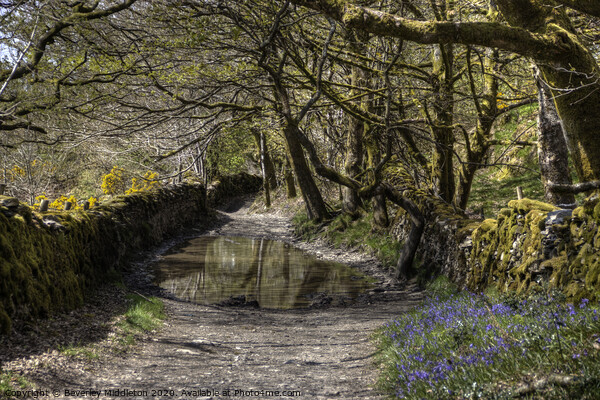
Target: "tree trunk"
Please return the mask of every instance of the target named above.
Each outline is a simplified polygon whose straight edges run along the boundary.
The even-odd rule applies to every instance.
[[[329,213],[321,194],[314,180],[305,158],[303,149],[298,138],[298,128],[293,121],[286,121],[286,125],[284,128],[284,133],[293,169],[304,200],[308,217],[317,221],[325,219],[329,217]]]
[[[372,205],[373,211],[373,219],[376,226],[381,227],[387,227],[389,224],[389,219],[386,202],[386,199],[384,195],[376,195],[373,199]]]
[[[453,45],[436,45],[433,59],[434,69],[432,73],[432,90],[433,94],[431,127],[434,143],[432,153],[432,170],[431,174],[434,191],[445,201],[450,202],[454,199],[455,187],[453,165],[453,148],[454,144],[453,121],[454,104],[453,91],[453,49]]]
[[[373,171],[381,161],[381,153],[379,143],[381,139],[377,129],[371,129],[365,140],[367,152],[367,168]],[[389,219],[388,215],[385,195],[381,194],[377,194],[373,198],[372,202],[373,220],[376,226],[381,227],[387,227],[389,223]]]
[[[382,183],[381,190],[391,201],[400,206],[407,212],[411,220],[411,230],[408,237],[403,245],[402,252],[397,263],[397,267],[395,275],[396,279],[404,279],[408,277],[409,272],[412,267],[421,238],[425,228],[425,219],[423,215],[416,204],[409,199],[401,195],[398,191],[393,189],[390,185]]]
[[[262,131],[258,136],[259,145],[260,153],[260,159],[261,169],[263,181],[263,188],[265,196],[265,204],[267,208],[271,206],[270,190],[270,186],[269,177],[267,173],[266,158],[268,154],[266,144],[266,140],[265,136]]]
[[[552,184],[572,184],[568,162],[568,151],[562,124],[558,115],[550,89],[540,77],[539,71],[536,67],[535,71],[536,81],[538,88],[539,109],[538,120],[538,155],[541,173],[545,191],[545,200],[552,204],[563,207],[572,207],[575,203],[575,198],[572,193],[556,192],[549,186]]]
[[[286,187],[287,197],[289,199],[295,198],[297,195],[296,191],[295,180],[292,169],[290,165],[289,157],[286,157],[286,163],[284,167],[284,179],[286,183]]]
[[[465,139],[467,141],[466,158],[466,162],[461,166],[459,175],[457,192],[455,198],[455,205],[460,209],[465,210],[467,206],[475,174],[485,160],[490,146],[489,141],[493,125],[498,113],[498,107],[497,103],[498,91],[497,64],[495,60],[497,60],[499,52],[490,48],[485,50],[486,56],[483,62],[483,86],[481,95],[478,94],[470,60],[470,51],[468,51],[467,60],[469,80],[473,100],[476,106],[478,117],[474,133]],[[490,15],[495,15],[494,9],[490,8]]]
[[[277,185],[277,181],[276,177],[275,168],[271,159],[266,142],[266,138],[263,132],[256,128],[252,128],[251,130],[256,142],[259,151],[261,163],[261,171],[264,164],[264,174],[263,178],[268,182],[270,189],[276,189]],[[264,136],[265,143],[263,148],[261,140]]]
[[[345,172],[347,176],[354,177],[358,175],[361,171],[363,159],[363,139],[365,132],[365,123],[349,114],[348,119],[348,134],[346,144],[346,149]],[[344,212],[353,215],[357,213],[362,204],[360,197],[356,191],[348,187],[342,188],[343,200],[342,204]],[[361,95],[361,88],[366,87],[368,79],[367,72],[354,64],[351,68],[351,84],[353,88],[350,92],[350,97],[354,98]],[[349,44],[352,51],[357,54],[364,54],[366,46],[365,44],[368,40],[368,36],[361,32],[350,29],[346,33],[346,40]],[[363,96],[354,102],[361,108],[366,108],[366,101]]]
[[[587,181],[600,180],[600,141],[598,137],[600,133],[600,86],[593,81],[598,79],[592,76],[588,79],[577,75],[572,72],[560,72],[539,66],[547,83],[553,87],[560,88],[574,88],[568,91],[560,90],[552,90],[558,114],[563,123],[568,144],[576,171],[580,181]],[[600,76],[600,71],[598,71],[596,76]],[[571,85],[569,81],[574,81]]]

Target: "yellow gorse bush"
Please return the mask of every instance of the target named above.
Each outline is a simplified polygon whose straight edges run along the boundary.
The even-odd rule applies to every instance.
[[[61,196],[51,203],[50,202],[49,207],[58,210],[63,210],[66,202],[71,202],[72,204],[71,210],[72,209],[73,210],[82,209],[83,207],[79,205],[76,198],[72,195],[69,197],[62,195]]]
[[[17,165],[15,165],[12,169],[8,171],[8,179],[12,181],[16,180],[16,179],[25,177],[26,173],[24,169]]]
[[[117,166],[114,166],[109,173],[103,176],[102,181],[101,188],[104,193],[108,195],[114,195],[123,192],[123,176],[124,169]]]
[[[135,178],[137,177],[132,178],[132,184],[130,188],[124,193],[129,194],[140,192],[149,191],[159,186],[160,186],[160,182],[156,179],[158,178],[158,173],[150,171],[147,171],[141,179]]]
[[[45,170],[47,172],[52,172],[56,169],[48,162],[35,159],[28,164],[24,164],[23,166],[15,164],[12,168],[8,169],[4,168],[5,169],[0,170],[4,175],[8,182],[16,182],[20,181],[29,176],[31,177],[42,176]]]

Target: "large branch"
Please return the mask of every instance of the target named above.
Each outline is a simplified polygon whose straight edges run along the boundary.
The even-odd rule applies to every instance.
[[[558,193],[569,193],[576,194],[600,189],[600,181],[587,181],[589,182],[584,182],[573,184],[565,184],[549,183],[548,185],[549,189]]]
[[[555,0],[556,2],[578,11],[600,18],[600,2],[597,0]]]
[[[10,76],[11,79],[18,79],[33,72],[42,59],[46,51],[47,46],[53,42],[63,30],[82,21],[89,21],[103,18],[126,9],[132,5],[138,0],[125,0],[120,3],[102,10],[89,9],[81,8],[81,6],[76,6],[71,14],[59,20],[51,27],[36,41],[30,61],[14,70],[15,71],[8,70],[0,71],[0,80],[5,80]]]
[[[368,8],[355,5],[350,1],[340,0],[290,0],[295,4],[315,10],[342,23],[347,27],[372,33],[379,36],[396,37],[423,44],[450,43],[470,44],[502,49],[533,58],[537,60],[552,61],[560,60],[564,55],[560,45],[545,35],[533,33],[524,29],[493,22],[416,21]]]

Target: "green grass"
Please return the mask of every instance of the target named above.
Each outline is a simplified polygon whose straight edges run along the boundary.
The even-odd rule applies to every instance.
[[[59,346],[59,352],[67,356],[85,358],[91,360],[95,360],[99,358],[99,354],[97,352],[94,348],[89,346],[75,345],[71,345],[63,346]]]
[[[382,263],[387,268],[395,267],[397,260],[402,248],[402,244],[393,239],[387,230],[374,228],[372,224],[372,214],[368,213],[356,219],[346,214],[342,213],[329,220],[320,223],[309,220],[304,212],[300,212],[293,217],[294,234],[307,241],[320,237],[337,248],[353,248],[365,251],[375,255]]]
[[[140,334],[150,332],[159,328],[162,324],[166,316],[164,312],[164,303],[159,299],[155,297],[148,298],[137,294],[131,294],[127,296],[129,304],[123,320],[119,324],[120,331],[114,340],[116,344],[115,350],[121,352],[125,352],[136,343],[136,337]]]
[[[524,197],[535,200],[544,201],[544,190],[539,172],[528,169],[523,169],[518,175],[509,175],[501,179],[494,177],[493,170],[483,170],[478,173],[474,181],[469,201],[468,208],[474,211],[479,210],[483,207],[486,218],[495,218],[501,209],[507,207],[508,202],[517,198],[516,188],[519,186],[523,188]]]
[[[483,207],[486,218],[495,218],[499,210],[504,207],[509,201],[517,198],[516,187],[521,185],[525,197],[532,199],[543,201],[544,193],[535,146],[515,146],[509,147],[505,144],[494,146],[490,160],[500,160],[500,162],[511,166],[501,164],[478,171],[474,180],[468,206],[469,210],[477,212]],[[537,104],[524,106],[511,112],[504,116],[504,122],[496,124],[494,131],[494,138],[509,144],[512,140],[527,141],[533,141],[537,138],[535,124],[537,113]]]
[[[15,396],[9,396],[8,392],[13,392],[20,389],[26,389],[32,387],[25,377],[17,375],[10,371],[4,371],[0,373],[0,398],[12,398]]]
[[[566,304],[562,295],[553,293],[524,297],[491,294],[483,295],[460,292],[442,282],[434,284],[422,305],[381,327],[373,337],[378,349],[377,361],[381,372],[378,386],[392,397],[411,399],[507,399],[516,397],[531,399],[597,399],[600,388],[600,336],[599,305],[584,301],[579,305]]]
[[[131,294],[127,296],[130,302],[128,309],[125,314],[125,318],[121,325],[124,331],[130,333],[148,332],[156,329],[161,326],[162,322],[165,318],[163,301],[155,297],[149,298],[136,294]]]

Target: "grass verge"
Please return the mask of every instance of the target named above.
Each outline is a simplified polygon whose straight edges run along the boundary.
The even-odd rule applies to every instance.
[[[159,299],[155,297],[150,298],[137,294],[131,294],[127,295],[129,305],[124,317],[125,317],[119,324],[120,331],[116,340],[119,346],[119,350],[124,351],[135,343],[135,339],[136,335],[152,331],[158,328],[162,325],[162,321],[166,318],[164,311],[164,303]]]
[[[376,256],[386,268],[394,268],[402,248],[402,244],[393,239],[387,229],[377,229],[371,224],[372,214],[368,213],[359,218],[353,218],[349,215],[342,213],[329,220],[318,223],[309,219],[303,211],[294,216],[292,220],[295,235],[306,241],[311,241],[318,237],[322,238],[330,244],[338,248],[352,248],[367,252]]]
[[[75,345],[71,345],[63,346],[59,346],[59,352],[64,355],[71,357],[76,357],[85,358],[91,360],[95,360],[100,357],[97,351],[91,346],[79,345]]]
[[[0,398],[10,398],[9,394],[15,392],[16,390],[29,388],[31,385],[25,377],[15,374],[10,371],[0,371]]]
[[[541,295],[519,298],[507,295],[461,293],[438,289],[431,292],[421,306],[381,327],[373,336],[378,348],[377,362],[381,370],[379,387],[393,397],[409,399],[505,399],[518,397],[532,399],[597,399],[600,388],[600,324],[597,304],[591,304],[585,300],[579,305],[565,304],[561,294]]]
[[[130,294],[126,296],[128,303],[126,312],[117,318],[116,329],[113,330],[112,343],[107,341],[108,345],[89,344],[87,345],[77,344],[59,345],[57,349],[62,356],[73,357],[90,361],[98,360],[105,351],[123,353],[129,350],[136,342],[140,335],[153,331],[161,327],[166,316],[164,310],[164,303],[157,297],[148,297],[138,294]],[[34,390],[34,385],[28,381],[26,377],[9,370],[0,371],[0,399],[22,397],[23,390]]]

